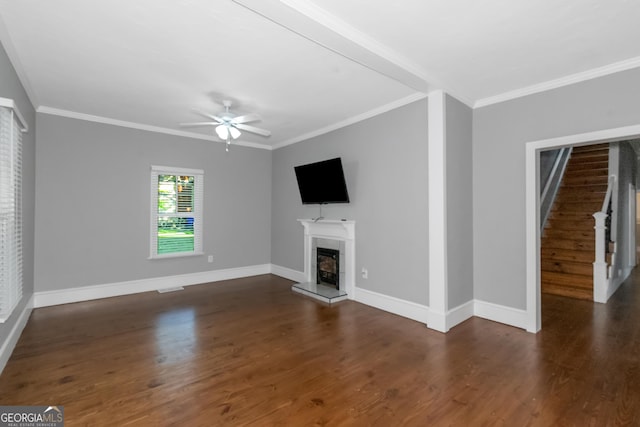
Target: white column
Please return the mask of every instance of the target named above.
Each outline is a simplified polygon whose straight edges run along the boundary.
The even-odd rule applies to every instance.
[[[527,144],[525,148],[526,194],[526,210],[525,214],[526,230],[526,331],[536,333],[541,329],[541,303],[540,298],[541,292],[539,256],[540,252],[540,232],[539,175],[539,149],[533,144]]]
[[[447,265],[447,240],[446,191],[446,129],[445,92],[438,90],[428,94],[428,196],[429,208],[428,212],[429,246],[429,313],[427,321],[427,327],[442,332],[447,332],[449,328],[446,321],[446,315],[448,308]]]

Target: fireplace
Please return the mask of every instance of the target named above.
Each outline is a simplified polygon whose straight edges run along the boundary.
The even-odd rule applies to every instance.
[[[304,227],[304,273],[299,283],[292,284],[292,290],[327,303],[332,303],[355,298],[355,222],[348,220],[304,220],[299,220]]]
[[[340,289],[339,284],[340,262],[340,254],[339,250],[327,248],[317,247],[316,250],[316,267],[317,273],[316,271],[317,284],[329,285],[338,289]]]

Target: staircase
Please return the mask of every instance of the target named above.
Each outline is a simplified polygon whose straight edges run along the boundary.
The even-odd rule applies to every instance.
[[[541,245],[541,285],[543,293],[588,300],[593,300],[593,263],[595,259],[595,237],[593,213],[600,211],[607,189],[609,148],[607,143],[582,147],[574,147],[553,206],[542,234]]]

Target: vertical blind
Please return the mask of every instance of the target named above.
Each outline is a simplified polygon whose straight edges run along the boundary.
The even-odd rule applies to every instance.
[[[0,106],[0,249],[0,322],[5,322],[8,318],[22,297],[22,273],[23,269],[22,240],[22,128],[18,120],[20,116],[16,114],[14,109],[6,106]]]

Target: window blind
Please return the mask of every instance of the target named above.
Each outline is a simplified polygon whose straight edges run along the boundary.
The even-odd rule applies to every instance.
[[[164,166],[152,166],[150,183],[151,203],[150,252],[150,258],[159,258],[203,254],[202,236],[203,232],[202,215],[204,174],[203,170],[170,167]]]
[[[22,137],[21,116],[12,108],[5,106],[0,106],[0,247],[0,322],[5,322],[8,318],[22,297],[23,268],[22,231]]]

